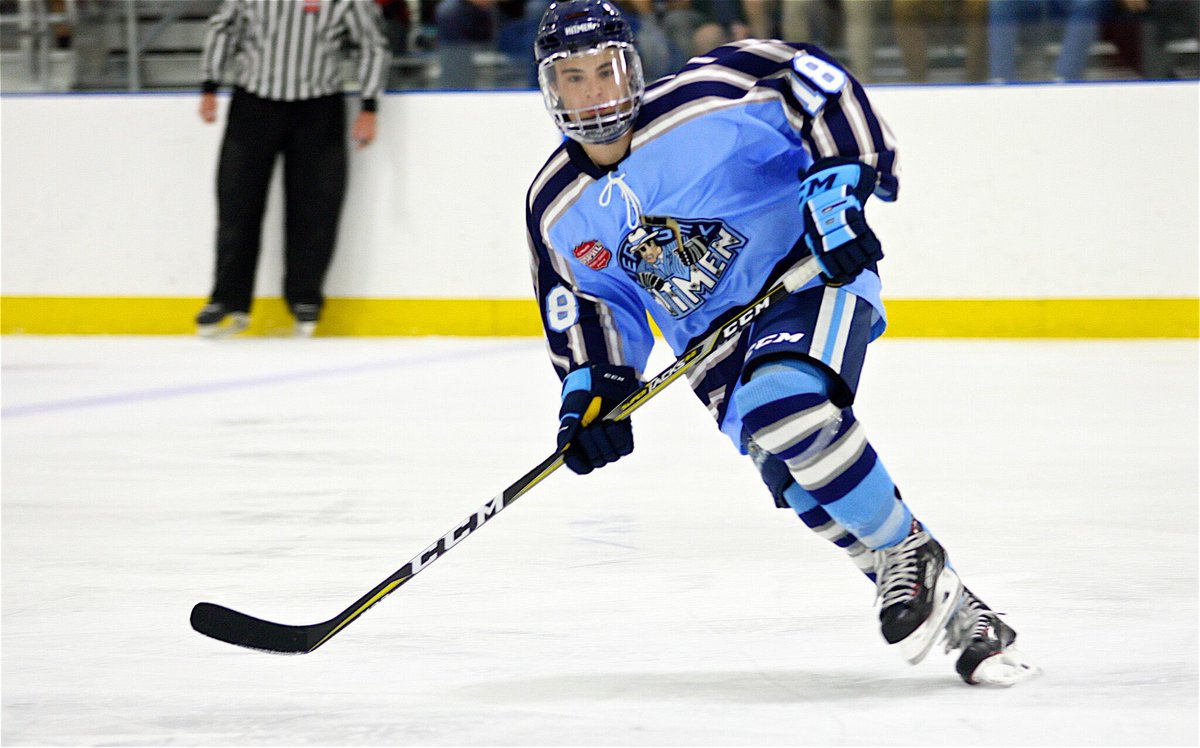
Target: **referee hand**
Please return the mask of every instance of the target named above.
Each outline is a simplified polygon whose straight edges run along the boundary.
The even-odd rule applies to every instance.
[[[374,140],[376,136],[377,121],[376,120],[376,112],[362,111],[358,115],[353,124],[351,133],[356,149],[361,149],[371,144]]]
[[[199,117],[206,123],[212,123],[216,121],[217,117],[217,96],[213,93],[203,93],[201,97],[199,109]]]

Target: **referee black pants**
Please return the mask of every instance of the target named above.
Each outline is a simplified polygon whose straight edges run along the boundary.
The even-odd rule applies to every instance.
[[[239,88],[232,96],[217,174],[218,218],[215,279],[210,301],[223,304],[230,311],[250,311],[261,243],[262,223],[270,181],[277,155],[282,154],[284,162],[285,254],[284,297],[290,308],[296,304],[324,305],[323,284],[333,253],[347,176],[346,116],[344,98],[340,94],[308,100],[285,102],[264,99]]]

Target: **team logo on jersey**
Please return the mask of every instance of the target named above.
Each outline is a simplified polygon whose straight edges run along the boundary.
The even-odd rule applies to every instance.
[[[599,240],[590,240],[582,243],[575,247],[573,251],[575,257],[588,267],[594,270],[601,270],[608,266],[613,255]]]
[[[715,289],[747,240],[719,219],[680,219],[644,216],[636,229],[624,236],[618,251],[620,265],[627,275],[648,292],[673,318],[683,318],[702,306]]]

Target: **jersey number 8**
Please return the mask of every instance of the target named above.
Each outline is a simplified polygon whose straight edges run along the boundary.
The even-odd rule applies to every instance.
[[[560,333],[575,325],[579,317],[578,301],[574,294],[561,285],[556,285],[546,296],[546,313],[547,325],[552,331]]]
[[[792,93],[811,116],[816,116],[827,100],[827,96],[837,94],[845,87],[847,80],[846,74],[841,69],[818,57],[802,54],[793,59]]]

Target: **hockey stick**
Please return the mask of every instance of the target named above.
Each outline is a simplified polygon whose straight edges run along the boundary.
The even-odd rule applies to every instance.
[[[564,464],[564,454],[570,445],[564,445],[482,507],[340,613],[327,621],[308,625],[286,625],[259,619],[213,603],[201,602],[194,606],[190,618],[192,627],[199,633],[234,645],[271,652],[305,654],[318,648],[370,608],[409,580]],[[769,290],[698,344],[604,415],[605,420],[622,420],[708,356],[722,344],[735,339],[764,311],[817,276],[820,270],[813,258],[807,258],[790,269]]]

